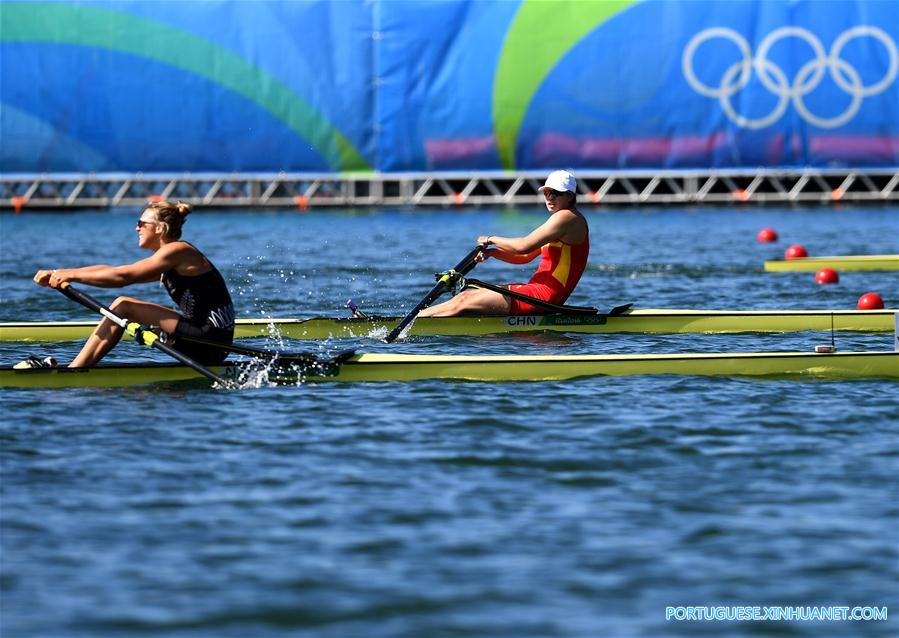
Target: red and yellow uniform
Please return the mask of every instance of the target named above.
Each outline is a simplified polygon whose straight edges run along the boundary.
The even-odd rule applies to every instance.
[[[589,238],[585,238],[583,242],[575,245],[557,241],[543,245],[540,252],[541,260],[537,270],[527,284],[509,284],[508,289],[554,304],[562,304],[567,300],[579,281],[586,267],[589,254]],[[511,299],[511,315],[546,313],[546,310],[516,299]],[[504,259],[501,255],[496,254],[497,258]]]

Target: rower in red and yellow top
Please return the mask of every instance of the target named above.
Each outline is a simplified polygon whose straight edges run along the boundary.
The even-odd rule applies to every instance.
[[[509,263],[520,264],[528,263],[540,254],[541,260],[535,273],[527,284],[508,284],[505,288],[554,304],[563,304],[571,294],[585,270],[589,253],[589,229],[586,219],[576,207],[576,179],[569,171],[559,170],[551,173],[541,188],[550,217],[540,226],[524,237],[480,236],[477,242],[494,246],[485,250],[485,257],[492,256]],[[534,314],[546,311],[526,302],[487,289],[466,289],[448,301],[423,310],[419,316],[451,316],[463,314],[498,315]]]
[[[174,339],[173,348],[206,365],[220,364],[228,354],[224,349],[194,341],[199,340],[227,346],[232,344],[235,316],[231,297],[223,277],[208,258],[193,245],[180,239],[183,225],[192,208],[188,203],[161,201],[147,204],[136,224],[138,246],[152,252],[151,256],[130,264],[113,266],[103,264],[69,269],[38,270],[33,279],[38,285],[56,288],[65,282],[76,282],[104,288],[116,288],[138,283],[162,282],[179,311],[158,304],[123,296],[118,297],[109,308],[130,321],[159,328]],[[104,317],[69,367],[89,367],[94,365],[118,343],[123,334],[123,327]]]

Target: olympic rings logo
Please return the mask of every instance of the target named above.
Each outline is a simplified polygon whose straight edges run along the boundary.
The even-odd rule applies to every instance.
[[[899,66],[899,56],[895,42],[881,29],[870,26],[857,26],[842,32],[826,54],[821,41],[808,30],[798,27],[784,27],[777,29],[764,38],[753,58],[747,39],[736,31],[723,27],[713,27],[700,32],[691,39],[684,51],[682,61],[683,72],[691,87],[702,95],[718,99],[726,115],[739,126],[751,129],[760,129],[771,125],[781,117],[791,101],[802,118],[810,124],[823,128],[833,128],[843,125],[855,116],[864,98],[882,92],[895,80]],[[707,85],[697,78],[693,65],[693,58],[699,45],[716,38],[722,38],[735,44],[742,55],[742,60],[736,62],[725,71],[717,87]],[[886,49],[889,59],[889,66],[883,77],[875,84],[865,85],[857,69],[839,56],[850,41],[862,37],[870,37],[880,42]],[[767,116],[753,119],[737,113],[730,100],[750,82],[753,70],[763,86],[779,98],[775,107]],[[812,113],[805,104],[804,97],[818,87],[825,76],[825,71],[829,73],[835,84],[849,95],[851,100],[845,111],[834,117],[820,117]],[[811,48],[815,57],[803,65],[790,82],[785,72],[768,58],[769,51],[779,40],[793,37],[805,41]]]

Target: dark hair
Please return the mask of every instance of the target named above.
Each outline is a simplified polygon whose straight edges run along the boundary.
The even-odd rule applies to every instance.
[[[181,238],[182,228],[187,216],[192,210],[192,205],[180,201],[173,203],[164,200],[162,201],[148,203],[146,209],[152,210],[156,218],[157,223],[165,227],[163,233],[164,236],[171,239],[177,239]]]

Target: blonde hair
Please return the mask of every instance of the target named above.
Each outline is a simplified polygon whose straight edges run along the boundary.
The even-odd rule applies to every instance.
[[[159,225],[164,226],[163,231],[163,235],[168,238],[177,240],[181,237],[182,227],[188,214],[190,214],[193,208],[190,204],[179,201],[175,203],[164,201],[153,202],[147,203],[146,210],[152,210]]]

